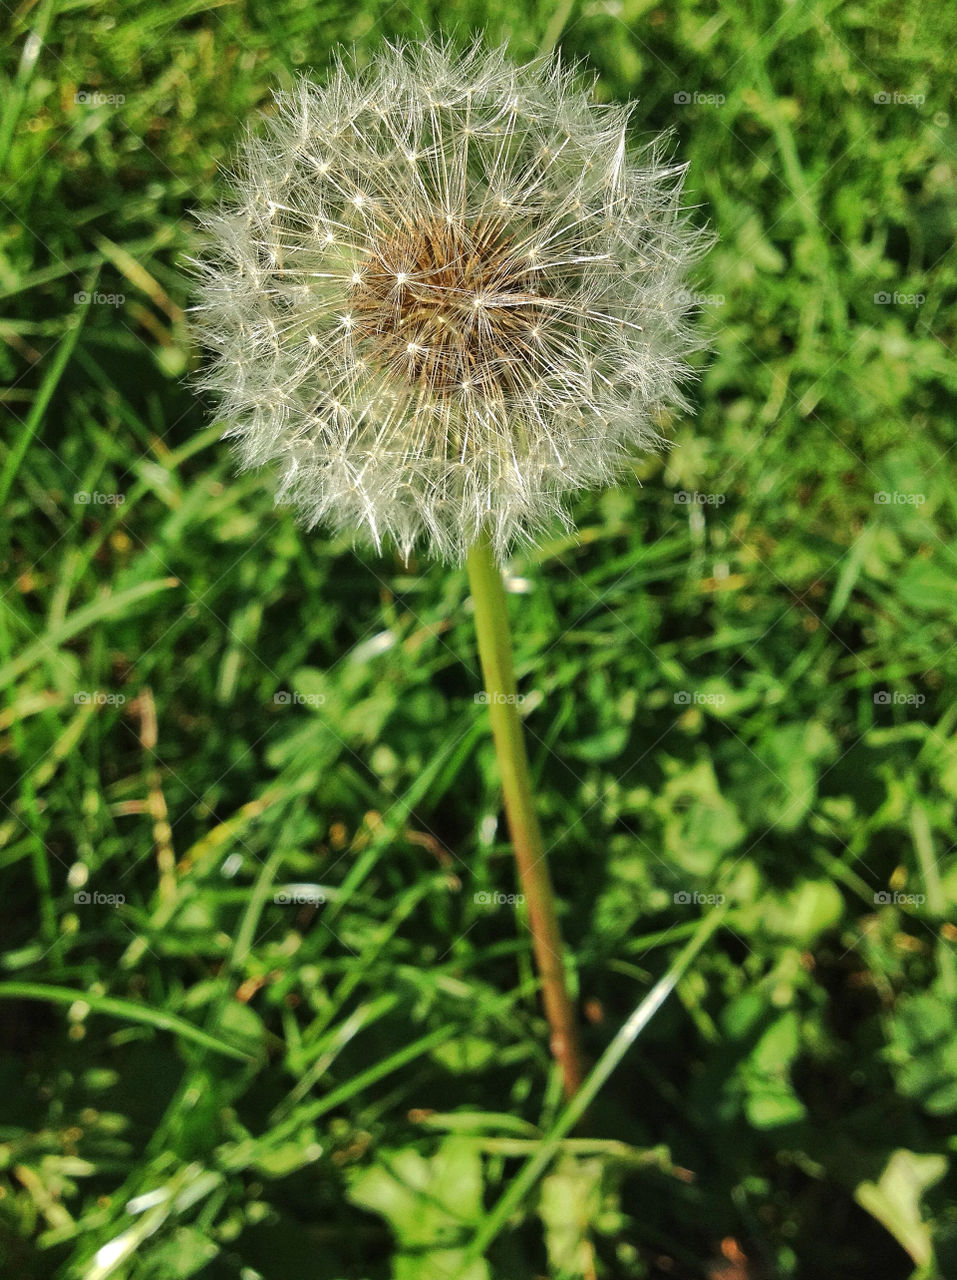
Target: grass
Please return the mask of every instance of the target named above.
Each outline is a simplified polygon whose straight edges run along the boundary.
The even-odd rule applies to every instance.
[[[578,531],[513,560],[510,599],[532,769],[596,1085],[587,1131],[572,1136],[549,1055],[502,815],[464,574],[355,552],[274,509],[267,475],[235,476],[228,448],[183,379],[195,360],[184,322],[188,210],[216,200],[219,172],[246,121],[301,67],[321,75],[331,48],[434,28],[440,14],[418,4],[42,2],[11,8],[0,117],[5,448],[0,473],[7,509],[0,658],[3,745],[0,1162],[0,1252],[4,1273],[31,1280],[492,1278],[933,1279],[957,1267],[953,1119],[957,1104],[955,573],[957,520],[953,464],[955,174],[953,16],[907,4],[582,4],[460,7],[451,27],[508,40],[517,59],[554,44],[597,71],[603,97],[637,98],[636,135],[673,126],[695,198],[720,237],[698,285],[713,351],[701,364],[697,417],[674,421],[669,455],[638,459],[619,487],[576,504]]]

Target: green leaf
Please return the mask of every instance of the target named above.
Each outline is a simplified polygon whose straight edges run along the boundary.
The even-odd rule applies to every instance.
[[[854,1193],[856,1201],[889,1231],[918,1266],[928,1266],[934,1258],[930,1227],[921,1217],[920,1202],[925,1191],[944,1176],[949,1163],[942,1154],[921,1155],[905,1149],[898,1149],[891,1156],[878,1182],[861,1182]]]
[[[199,1273],[221,1250],[203,1231],[191,1226],[183,1226],[175,1229],[169,1239],[164,1241],[150,1253],[145,1275],[156,1280],[185,1280]]]
[[[953,616],[957,608],[955,601],[953,573],[928,560],[916,560],[911,562],[896,582],[896,591],[904,603],[921,612],[942,612]]]
[[[387,1219],[396,1238],[399,1251],[393,1265],[393,1280],[491,1280],[486,1263],[479,1259],[466,1266],[464,1247],[459,1243],[467,1230],[474,1229],[482,1213],[482,1161],[473,1144],[464,1138],[448,1137],[430,1158],[411,1148],[378,1152],[377,1163],[353,1177],[348,1193],[352,1202]]]
[[[453,1073],[461,1073],[479,1070],[495,1059],[500,1047],[492,1042],[477,1036],[461,1035],[432,1051],[432,1057]]]
[[[931,1114],[942,1115],[957,1112],[957,1028],[954,1021],[954,1000],[937,982],[931,989],[901,999],[891,1021],[893,1040],[889,1055],[895,1064],[898,1087],[905,1096],[915,1099]]]
[[[757,906],[759,913],[759,925],[770,933],[789,940],[801,947],[809,946],[826,930],[835,926],[841,919],[844,908],[843,898],[837,887],[828,880],[802,880],[788,893],[777,895],[766,895]]]
[[[764,1032],[747,1062],[744,1073],[748,1094],[745,1106],[749,1121],[757,1128],[768,1129],[796,1122],[802,1119],[806,1113],[805,1107],[794,1091],[789,1078],[789,1068],[800,1050],[800,1026],[797,1013],[790,1009]]]
[[[180,585],[178,579],[169,577],[139,583],[122,590],[104,592],[89,604],[78,609],[50,629],[37,641],[26,646],[19,655],[0,667],[0,686],[14,679],[39,661],[56,656],[55,649],[87,628],[121,615],[134,604],[157,593]]]
[[[604,1163],[598,1159],[577,1159],[566,1155],[557,1164],[555,1169],[542,1180],[539,1204],[539,1213],[544,1224],[546,1245],[552,1271],[558,1275],[579,1276],[595,1274],[594,1250],[589,1237],[590,1226],[600,1217]]]
[[[79,990],[32,983],[6,982],[0,984],[0,998],[35,999],[70,1005],[88,1005],[90,1010],[170,1032],[230,1058],[245,1062],[254,1061],[248,1053],[171,1013],[127,1000],[93,994]]]
[[[709,761],[702,760],[688,770],[670,779],[654,806],[664,815],[664,842],[666,850],[680,867],[693,875],[705,876],[714,871],[722,855],[737,845],[746,833],[734,805],[721,794],[713,768]]]

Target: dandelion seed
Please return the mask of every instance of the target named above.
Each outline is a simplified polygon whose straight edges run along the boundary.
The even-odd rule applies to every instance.
[[[218,394],[243,466],[278,465],[280,498],[295,505],[309,528],[321,523],[379,547],[388,536],[406,556],[416,547],[459,564],[485,527],[499,561],[517,544],[534,542],[557,518],[570,525],[565,503],[576,490],[612,483],[628,451],[659,446],[662,413],[685,404],[680,388],[695,341],[688,325],[686,272],[709,242],[680,208],[685,166],[671,162],[663,138],[631,151],[626,144],[628,107],[596,104],[580,78],[553,58],[514,68],[503,53],[474,46],[463,54],[430,41],[406,48],[390,47],[366,69],[352,71],[339,61],[324,88],[302,78],[293,90],[276,92],[277,111],[261,137],[247,136],[232,203],[200,219],[205,228],[194,327],[212,356],[198,383]]]

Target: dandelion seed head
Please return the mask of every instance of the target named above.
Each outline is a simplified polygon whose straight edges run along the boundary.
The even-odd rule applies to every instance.
[[[475,45],[465,53],[430,41],[409,47],[389,47],[366,68],[354,71],[338,60],[322,87],[302,77],[291,90],[276,92],[276,112],[243,141],[232,197],[220,210],[204,214],[194,325],[211,356],[197,382],[217,394],[243,466],[278,466],[277,500],[294,504],[309,527],[322,523],[378,547],[391,538],[406,556],[417,547],[458,563],[486,525],[499,560],[519,543],[532,543],[557,521],[570,525],[565,504],[573,491],[612,483],[629,451],[658,447],[663,413],[686,404],[680,391],[696,341],[688,324],[687,272],[710,242],[680,207],[685,167],[670,160],[666,138],[628,150],[628,107],[597,104],[578,76],[552,57],[515,68],[503,52]]]

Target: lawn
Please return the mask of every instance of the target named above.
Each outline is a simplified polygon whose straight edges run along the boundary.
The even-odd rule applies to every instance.
[[[0,616],[0,925],[0,1273],[14,1280],[844,1280],[943,1280],[957,1273],[957,641],[957,493],[954,446],[957,142],[952,111],[957,15],[908,3],[645,3],[641,0],[470,3],[450,13],[403,3],[42,0],[8,6],[0,114],[3,594]],[[671,417],[669,451],[635,456],[616,487],[574,501],[575,526],[511,557],[507,575],[522,712],[587,1057],[603,1081],[582,1123],[569,1125],[547,1036],[501,800],[464,571],[302,529],[264,471],[237,473],[222,421],[189,381],[201,358],[188,326],[193,211],[214,206],[241,134],[304,69],[320,80],[341,44],[364,63],[385,40],[430,30],[507,44],[517,62],[554,48],[595,76],[601,101],[635,101],[634,142],[671,128],[696,219],[717,237],[694,282],[702,337],[690,413]]]

